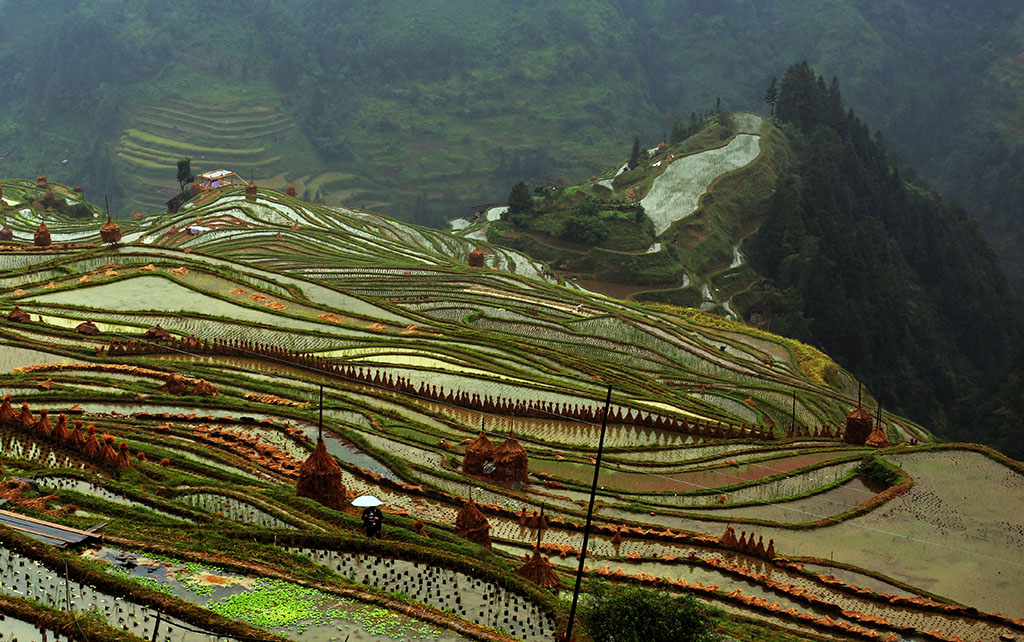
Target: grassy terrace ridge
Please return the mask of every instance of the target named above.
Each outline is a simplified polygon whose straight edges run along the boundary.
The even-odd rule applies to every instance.
[[[549,524],[539,539],[564,596],[576,569],[605,392],[614,389],[587,565],[593,581],[623,581],[700,598],[725,609],[715,615],[718,629],[740,639],[887,638],[995,640],[1024,632],[1016,599],[1024,578],[999,541],[1017,541],[1017,516],[997,509],[1021,500],[1021,465],[974,446],[935,444],[926,428],[883,410],[881,426],[892,446],[850,446],[838,438],[857,397],[857,382],[825,355],[810,347],[698,310],[612,299],[568,287],[546,265],[508,249],[388,219],[377,214],[309,203],[260,186],[252,199],[240,187],[199,195],[177,213],[121,222],[122,243],[102,244],[98,218],[83,220],[35,211],[27,204],[43,195],[32,181],[4,181],[15,240],[0,246],[0,384],[17,413],[24,402],[37,420],[45,407],[51,427],[65,413],[69,431],[77,419],[131,457],[127,468],[98,458],[56,433],[0,419],[0,463],[7,478],[37,476],[43,484],[14,498],[13,510],[83,529],[104,521],[106,545],[218,575],[224,583],[254,577],[252,588],[236,588],[250,604],[334,600],[347,606],[305,613],[286,627],[257,616],[258,637],[295,637],[331,623],[331,635],[374,628],[364,612],[382,608],[394,626],[456,640],[547,640],[567,622],[567,602],[514,573],[538,539],[528,517],[542,506]],[[190,601],[196,592],[160,578],[136,582],[126,570],[33,544],[0,530],[0,554],[17,554],[34,568],[72,567],[75,579],[223,635],[247,626]],[[356,508],[338,510],[295,494],[299,470],[317,442],[321,385],[325,446],[338,465],[349,497],[373,493],[386,503],[384,539],[366,539]],[[528,482],[519,486],[461,470],[467,447],[482,431],[497,445],[512,436],[528,453]],[[471,495],[489,522],[490,549],[454,534],[457,514]],[[61,598],[42,594],[16,606],[20,618],[47,623]],[[719,539],[728,524],[776,552],[775,559]],[[43,215],[62,244],[36,249],[29,240]],[[159,324],[175,341],[146,345],[143,334]],[[507,623],[488,614],[506,600],[519,610]],[[811,571],[813,560],[834,560],[833,577]],[[467,265],[475,247],[485,252],[482,268]],[[85,319],[95,322],[99,335],[74,330]],[[188,378],[183,390],[167,384],[173,374]],[[7,318],[15,307],[29,314],[27,322]],[[119,639],[99,628],[95,639]]]
[[[176,141],[151,134],[135,129],[128,129],[124,132],[129,139],[175,149],[190,153],[207,153],[231,156],[235,155],[244,156],[258,154],[264,151],[263,147],[246,149],[205,147]]]

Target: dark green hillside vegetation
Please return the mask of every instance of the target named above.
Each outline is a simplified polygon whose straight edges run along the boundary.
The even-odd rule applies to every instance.
[[[800,163],[795,173],[779,183],[759,231],[743,246],[764,281],[740,298],[748,306],[769,305],[772,330],[819,345],[898,407],[919,420],[949,430],[947,415],[958,398],[988,384],[1021,340],[1020,305],[973,220],[959,204],[945,202],[925,188],[907,183],[881,143],[851,111],[845,111],[836,81],[829,86],[804,63],[790,68],[782,80],[777,117],[790,126]]]
[[[568,188],[539,186],[531,199],[524,183],[515,193],[518,204],[503,222],[489,224],[489,239],[543,259],[566,276],[578,276],[583,287],[634,299],[703,307],[821,347],[899,410],[948,435],[957,435],[949,417],[958,401],[991,384],[1021,341],[1020,302],[974,220],[960,203],[944,201],[890,155],[882,139],[844,105],[837,79],[827,82],[804,63],[790,67],[777,86],[776,118],[743,130],[760,132],[758,156],[747,165],[716,177],[697,201],[685,201],[696,209],[658,231],[641,203],[667,179],[668,190],[693,190],[686,181],[671,183],[667,166],[682,159],[687,170],[698,175],[707,164],[685,163],[736,142],[740,127],[725,127],[719,117],[678,122],[676,141],[647,154],[631,169],[625,160],[586,183]],[[1022,452],[1006,441],[1017,431],[1001,419],[991,419],[976,437]],[[737,112],[725,122],[753,118]]]
[[[305,0],[225,0],[212,12],[207,4],[185,0],[172,13],[159,3],[54,0],[41,11],[37,3],[15,0],[0,4],[0,153],[7,175],[28,176],[44,167],[56,181],[82,184],[89,195],[109,194],[114,211],[158,211],[173,193],[174,160],[191,155],[199,172],[224,166],[282,189],[291,180],[305,199],[375,209],[437,227],[470,204],[502,200],[516,179],[550,177],[576,182],[619,156],[638,131],[645,142],[672,139],[672,124],[720,99],[725,111],[760,104],[771,76],[792,60],[806,59],[828,76],[839,75],[856,100],[853,106],[944,192],[956,191],[980,217],[1005,215],[999,180],[981,178],[996,167],[975,141],[993,139],[1011,147],[1021,140],[1020,2],[822,0],[809,6],[782,1],[569,0],[544,4],[458,0],[316,3]],[[1011,227],[985,226],[995,235]]]

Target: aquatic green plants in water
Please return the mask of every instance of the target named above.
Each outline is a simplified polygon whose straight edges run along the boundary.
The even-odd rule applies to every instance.
[[[269,578],[261,578],[256,581],[251,589],[216,600],[207,601],[206,607],[220,615],[266,629],[295,627],[300,634],[312,626],[333,626],[336,620],[349,621],[359,624],[370,633],[398,639],[424,639],[437,637],[439,632],[428,624],[414,625],[405,617],[379,606],[358,603],[350,599],[329,595],[317,590],[299,586],[285,581]]]

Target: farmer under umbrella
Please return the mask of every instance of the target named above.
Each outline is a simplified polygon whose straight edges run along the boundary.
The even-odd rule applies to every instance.
[[[356,498],[352,503],[353,506],[363,507],[362,518],[366,532],[368,537],[380,537],[381,533],[383,518],[383,514],[379,507],[383,502],[375,496],[369,495],[365,495]]]

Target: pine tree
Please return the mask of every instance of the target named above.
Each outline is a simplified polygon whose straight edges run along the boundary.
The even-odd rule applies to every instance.
[[[628,167],[630,170],[634,169],[639,165],[641,153],[641,148],[639,136],[635,136],[631,153],[628,163]]]
[[[177,180],[182,194],[185,190],[185,185],[194,182],[195,177],[191,172],[190,157],[183,157],[177,163]]]
[[[533,207],[533,201],[528,188],[524,181],[519,181],[511,189],[508,199],[508,210],[506,216],[516,230],[522,230],[527,226],[528,220]]]

